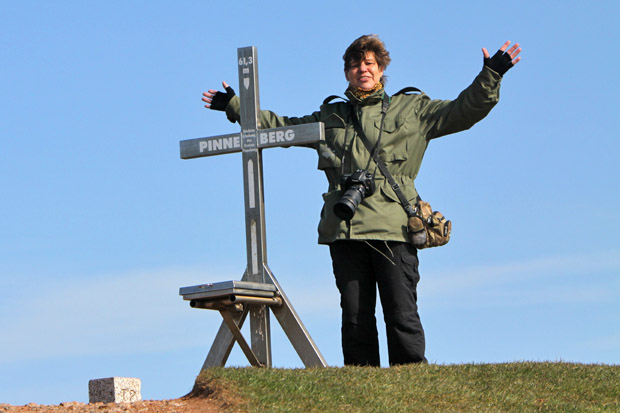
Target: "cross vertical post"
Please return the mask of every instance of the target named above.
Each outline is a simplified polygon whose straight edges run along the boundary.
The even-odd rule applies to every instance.
[[[240,96],[241,103],[240,112],[241,136],[244,185],[245,196],[247,261],[247,279],[251,282],[264,283],[268,280],[265,276],[264,265],[266,261],[266,245],[262,153],[258,146],[258,130],[260,126],[259,114],[260,110],[256,48],[252,46],[238,49],[238,65]],[[260,363],[267,366],[271,366],[270,318],[267,306],[254,306],[250,311],[251,347]]]

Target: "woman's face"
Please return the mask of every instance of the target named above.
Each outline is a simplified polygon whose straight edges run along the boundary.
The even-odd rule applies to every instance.
[[[368,90],[373,88],[380,80],[383,75],[383,70],[379,68],[373,52],[367,52],[365,56],[361,61],[352,63],[348,70],[345,71],[345,77],[349,82],[350,86]]]

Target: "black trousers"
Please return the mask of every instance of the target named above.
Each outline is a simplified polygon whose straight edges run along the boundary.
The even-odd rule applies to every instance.
[[[379,345],[375,314],[377,285],[379,292],[385,320],[390,365],[395,365],[420,362],[426,362],[424,333],[418,313],[416,288],[419,281],[417,250],[408,243],[388,241],[356,241],[342,240],[330,244],[330,250],[336,283],[341,295],[342,321],[342,343],[345,365],[361,365],[380,366]]]

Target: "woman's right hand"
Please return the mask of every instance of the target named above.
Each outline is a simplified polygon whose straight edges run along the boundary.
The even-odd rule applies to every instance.
[[[226,93],[211,89],[203,93],[202,101],[205,102],[205,107],[209,109],[224,111],[226,108],[229,102],[235,94],[234,90],[224,81],[222,83],[223,88],[226,90]]]

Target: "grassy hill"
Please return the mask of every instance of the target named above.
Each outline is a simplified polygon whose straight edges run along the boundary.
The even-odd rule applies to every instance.
[[[192,396],[216,398],[226,410],[257,412],[271,411],[302,412],[489,412],[543,412],[547,411],[568,412],[620,412],[620,365],[589,365],[566,363],[543,363],[524,362],[501,364],[425,365],[411,365],[386,369],[356,367],[312,369],[213,368],[202,372],[197,379]]]

